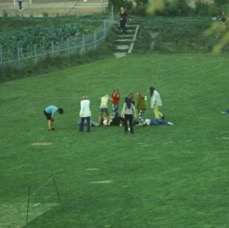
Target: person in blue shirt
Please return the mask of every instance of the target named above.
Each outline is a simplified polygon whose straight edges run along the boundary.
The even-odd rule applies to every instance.
[[[54,117],[56,113],[58,113],[62,115],[64,112],[63,108],[59,108],[53,105],[46,107],[44,111],[44,116],[45,114],[47,121],[48,119],[48,130],[51,131],[55,130],[54,125]]]

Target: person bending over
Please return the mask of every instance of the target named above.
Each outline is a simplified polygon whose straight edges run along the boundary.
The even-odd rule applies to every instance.
[[[53,131],[55,130],[54,125],[54,117],[56,113],[58,113],[62,115],[64,112],[63,108],[59,108],[53,105],[49,106],[44,109],[44,116],[45,114],[47,121],[48,119],[48,130],[51,131],[51,130]]]

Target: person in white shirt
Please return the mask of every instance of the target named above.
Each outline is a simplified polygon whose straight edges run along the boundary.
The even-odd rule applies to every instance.
[[[159,107],[163,106],[162,105],[162,101],[160,95],[157,90],[153,87],[150,87],[149,90],[150,90],[151,102],[151,108],[153,108],[154,112],[155,118],[160,119],[164,119],[164,115],[159,111]]]
[[[86,119],[87,127],[87,132],[90,132],[91,131],[90,126],[91,111],[90,108],[90,101],[87,96],[83,96],[81,101],[80,104],[80,112],[79,114],[81,118],[79,129],[80,132],[83,132],[84,124]]]

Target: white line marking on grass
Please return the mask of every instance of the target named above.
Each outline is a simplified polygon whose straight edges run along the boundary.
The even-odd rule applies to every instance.
[[[49,142],[38,142],[36,143],[32,143],[33,146],[47,146],[53,144]]]
[[[112,180],[103,180],[101,181],[92,181],[89,183],[94,184],[108,184],[112,182]]]
[[[139,146],[145,147],[149,147],[153,145],[150,144],[139,143],[138,142]]]
[[[219,138],[217,136],[216,140],[217,139],[229,140],[229,137],[225,137]]]
[[[169,143],[173,143],[173,141],[170,141],[166,142],[162,142],[168,144]]]
[[[34,204],[33,207],[35,207],[39,205],[40,203],[41,202]]]
[[[227,140],[229,140],[229,137],[222,137],[222,139]]]
[[[85,170],[90,171],[96,171],[100,169],[96,168],[88,168]]]

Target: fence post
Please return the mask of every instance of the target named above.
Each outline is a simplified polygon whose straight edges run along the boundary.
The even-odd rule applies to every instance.
[[[96,32],[94,30],[94,49],[96,50],[97,45],[96,36]]]
[[[111,8],[111,18],[113,22],[114,20],[114,8],[112,3]]]
[[[1,50],[0,53],[0,64],[3,65],[3,55]]]
[[[19,61],[17,61],[19,68],[20,66],[20,48],[18,46],[17,51],[17,60]]]
[[[107,37],[107,33],[106,20],[103,21],[104,32],[104,36]]]
[[[82,40],[82,51],[84,54],[86,49],[85,48],[85,35],[83,33]]]
[[[3,73],[3,55],[1,50],[0,55],[0,72]],[[3,74],[1,79],[5,79],[4,78]]]
[[[52,41],[51,45],[52,43],[52,57],[54,54],[54,42]]]
[[[35,63],[39,62],[38,61],[37,56],[37,46],[38,45],[34,44],[34,51],[35,59]]]
[[[68,48],[68,58],[70,55],[70,41],[69,36],[67,40]]]

